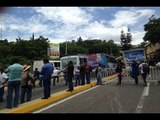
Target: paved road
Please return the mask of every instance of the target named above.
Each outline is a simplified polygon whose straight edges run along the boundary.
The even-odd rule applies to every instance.
[[[86,92],[82,93],[78,93],[78,95],[71,96],[71,98],[66,98],[69,100],[63,100],[63,102],[60,101],[51,105],[45,110],[45,108],[39,110],[34,112],[41,113],[160,113],[160,105],[159,107],[160,101],[160,86],[153,83],[148,83],[148,87],[144,87],[144,83],[140,78],[139,83],[139,85],[135,85],[133,80],[131,79],[133,78],[125,78],[123,81],[123,85],[121,86],[117,86],[116,83],[117,81],[115,80],[106,84],[106,85],[101,86],[97,86],[93,88],[92,88]]]
[[[51,94],[52,94],[56,93],[60,91],[67,90],[68,88],[69,87],[65,85],[64,81],[62,82],[56,83],[56,84],[54,87],[51,83]],[[39,99],[37,98],[42,98],[43,96],[43,87],[39,87],[38,83],[40,82],[38,80],[36,83],[36,84],[35,92],[33,88],[32,95],[32,100]],[[6,94],[6,90],[5,93],[4,98],[4,102],[0,103],[0,110],[4,109],[6,105],[6,96],[5,98]],[[74,79],[73,84],[75,84],[75,80]],[[95,81],[95,79],[90,80],[93,81]],[[51,82],[52,84],[52,81]]]
[[[34,92],[34,88],[32,94],[32,100],[39,98],[42,98],[43,96],[43,87],[39,87],[38,82],[40,81],[37,81],[36,87]],[[68,88],[68,86],[65,86],[64,83],[56,83],[56,85],[55,86],[51,85],[51,94],[53,94],[59,91],[60,91],[64,90]],[[6,91],[4,97],[4,102],[2,103],[0,103],[0,110],[5,108],[6,104],[6,96],[5,98],[6,94]]]

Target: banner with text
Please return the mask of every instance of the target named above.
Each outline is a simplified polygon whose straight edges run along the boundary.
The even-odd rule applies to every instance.
[[[142,61],[146,60],[146,58],[144,49],[134,49],[132,50],[124,51],[124,59],[125,57],[126,62],[130,62],[134,60],[135,61]]]
[[[51,59],[59,59],[60,57],[59,43],[49,43],[48,54],[48,55],[50,58]]]

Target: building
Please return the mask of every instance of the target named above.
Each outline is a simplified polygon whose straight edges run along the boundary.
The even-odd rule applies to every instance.
[[[155,62],[160,61],[160,43],[155,43],[155,44],[148,42],[145,46],[146,55],[148,60],[150,61],[154,61]]]

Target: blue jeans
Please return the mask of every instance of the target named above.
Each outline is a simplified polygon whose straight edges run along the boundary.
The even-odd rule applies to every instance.
[[[4,88],[3,86],[1,89],[0,87],[0,102],[3,102]]]
[[[76,75],[76,83],[74,84],[79,85],[80,85],[80,75]]]
[[[80,74],[81,81],[81,85],[85,85],[85,74]]]
[[[19,102],[24,103],[26,101],[30,101],[32,96],[32,89],[30,89],[26,86],[22,87],[21,88],[21,101]],[[27,97],[25,101],[25,96]],[[26,96],[26,95],[27,95],[28,96]]]
[[[44,97],[46,98],[50,97],[51,87],[51,78],[47,79],[43,79],[43,83],[44,91]]]
[[[64,75],[65,83],[65,85],[68,85],[68,79],[67,75]]]
[[[86,80],[87,84],[90,84],[90,72],[86,72]]]
[[[18,81],[8,81],[8,87],[7,102],[7,107],[11,107],[10,108],[14,107],[18,107],[19,102],[20,90],[20,83],[22,82]],[[14,102],[13,99],[13,91],[15,91]]]
[[[42,88],[43,84],[42,81],[43,83],[43,81],[41,77],[39,79],[39,86],[41,86]]]

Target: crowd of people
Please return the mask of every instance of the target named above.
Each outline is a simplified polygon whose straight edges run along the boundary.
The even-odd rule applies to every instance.
[[[144,86],[148,86],[147,85],[146,79],[147,75],[150,76],[150,69],[148,64],[147,61],[142,61],[139,63],[135,62],[137,61],[132,61],[132,63],[128,63],[126,67],[125,65],[120,59],[117,64],[116,71],[118,78],[117,86],[118,85],[122,85],[122,77],[125,73],[126,76],[129,76],[135,80],[135,83],[137,86],[139,81],[138,76],[141,75],[142,77],[144,82]]]
[[[10,109],[18,107],[20,101],[21,105],[22,103],[30,101],[32,98],[32,91],[34,87],[35,89],[35,83],[38,79],[39,81],[39,86],[43,86],[43,90],[44,96],[40,99],[47,99],[51,97],[51,81],[53,78],[53,86],[55,86],[57,82],[63,81],[64,79],[65,85],[69,85],[68,86],[67,92],[71,92],[74,90],[74,86],[89,84],[91,83],[91,77],[92,67],[85,63],[81,63],[74,71],[74,66],[72,61],[68,61],[68,63],[64,70],[60,70],[58,69],[53,66],[53,64],[49,63],[49,59],[45,58],[43,61],[44,65],[42,67],[41,71],[38,71],[38,68],[35,68],[34,72],[32,74],[31,70],[31,66],[27,65],[23,65],[19,64],[19,60],[14,58],[13,63],[13,64],[9,66],[6,70],[2,69],[0,69],[0,103],[3,102],[4,91],[4,87],[8,86],[7,95],[7,101],[6,108]],[[126,70],[125,75],[130,76],[135,80],[135,84],[138,85],[139,79],[138,81],[138,77],[141,73],[144,83],[146,87],[147,85],[146,79],[147,75],[150,75],[149,66],[146,61],[144,61],[139,64],[135,61],[134,62],[133,60],[131,64],[125,65],[120,59],[117,64],[115,72],[117,73],[118,79],[117,85],[122,85],[122,79],[124,74],[124,70]],[[97,81],[97,85],[103,85],[103,80],[102,73],[104,66],[101,64],[99,64],[95,71]],[[73,80],[75,80],[75,85],[73,84]],[[158,63],[157,66],[159,65]]]
[[[2,103],[4,99],[4,88],[7,87],[7,97],[6,95],[7,100],[6,104],[6,108],[10,109],[18,107],[18,105],[31,100],[32,98],[32,90],[36,87],[35,83],[38,79],[39,83],[39,86],[44,88],[43,90],[44,96],[40,99],[48,99],[51,95],[51,81],[53,78],[53,86],[57,84],[55,83],[61,81],[64,79],[65,83],[65,85],[68,85],[68,90],[66,91],[72,91],[74,90],[74,86],[73,81],[75,78],[75,86],[89,84],[91,79],[90,76],[90,72],[92,72],[92,69],[90,65],[86,64],[82,64],[75,69],[77,70],[74,70],[74,66],[72,61],[69,61],[65,69],[61,70],[58,69],[53,66],[53,64],[49,63],[49,60],[45,58],[43,61],[44,65],[42,67],[41,71],[38,71],[38,68],[35,68],[34,72],[32,74],[31,70],[31,66],[29,65],[22,65],[20,64],[18,59],[15,58],[13,61],[13,64],[9,66],[6,70],[0,69],[0,103]],[[100,77],[97,78],[100,79]],[[99,70],[100,72],[100,67]]]

